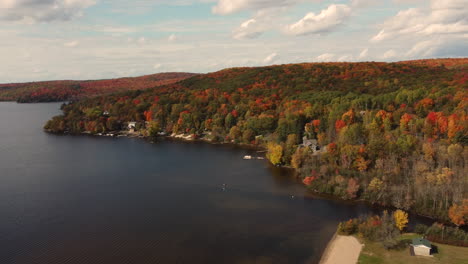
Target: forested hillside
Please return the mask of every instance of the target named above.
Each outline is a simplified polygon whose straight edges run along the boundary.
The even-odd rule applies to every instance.
[[[90,81],[52,81],[24,83],[0,84],[0,101],[16,101],[24,103],[66,101],[118,92],[151,88],[163,85],[171,84],[196,75],[189,73],[162,73],[138,77]]]
[[[63,106],[63,114],[48,122],[45,127],[49,131],[61,133],[99,133],[124,129],[128,121],[136,121],[141,133],[154,136],[161,132],[180,134],[191,134],[198,137],[206,137],[215,142],[230,142],[261,145],[268,149],[268,158],[274,164],[293,166],[309,189],[347,199],[364,199],[372,202],[395,207],[446,220],[462,225],[468,222],[468,147],[468,59],[449,59],[392,63],[323,63],[287,65],[253,68],[235,68],[189,78],[177,83],[143,91],[132,91],[84,100]]]

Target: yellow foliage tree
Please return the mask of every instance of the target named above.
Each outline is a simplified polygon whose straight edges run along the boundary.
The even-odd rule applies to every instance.
[[[304,158],[306,154],[307,156],[307,148],[297,148],[296,152],[292,155],[291,161],[291,165],[295,168],[298,169],[301,167]]]
[[[408,214],[405,212],[401,210],[396,210],[393,214],[393,215],[395,222],[396,227],[401,231],[406,227],[409,221],[408,220]]]
[[[373,178],[368,186],[368,190],[373,192],[377,192],[381,191],[383,186],[384,182],[378,178]]]
[[[281,163],[281,161],[283,154],[283,147],[280,145],[273,142],[269,142],[267,146],[268,152],[266,156],[271,163],[275,165]]]

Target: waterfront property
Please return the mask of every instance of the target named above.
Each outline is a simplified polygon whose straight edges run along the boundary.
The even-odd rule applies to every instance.
[[[128,123],[127,127],[130,132],[133,133],[135,132],[136,126],[136,122],[128,122]]]

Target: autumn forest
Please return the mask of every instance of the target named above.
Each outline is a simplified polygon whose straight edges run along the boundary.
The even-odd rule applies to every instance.
[[[202,75],[187,76],[175,82],[136,89],[74,101],[72,97],[55,98],[73,101],[63,105],[63,115],[55,117],[44,126],[47,131],[58,133],[102,133],[125,130],[128,122],[136,122],[138,132],[149,137],[156,137],[164,132],[170,135],[183,134],[216,142],[254,145],[268,150],[267,157],[274,165],[293,167],[305,185],[313,191],[346,199],[360,199],[382,205],[415,212],[460,226],[468,224],[468,114],[468,59],[447,59],[386,63],[373,62],[353,63],[322,63],[286,65],[251,68],[235,68]],[[38,96],[34,95],[21,95],[24,100]]]

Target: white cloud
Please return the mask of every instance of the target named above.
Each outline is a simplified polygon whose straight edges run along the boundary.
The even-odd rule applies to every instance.
[[[82,15],[83,14],[83,10],[95,4],[95,0],[2,0],[0,3],[0,20],[17,21],[42,22],[47,22],[57,20],[66,21]]]
[[[212,8],[212,12],[216,14],[223,15],[231,14],[239,11],[251,9],[249,10],[257,10],[282,7],[290,6],[303,1],[299,0],[218,0],[217,5]]]
[[[467,57],[466,48],[468,45],[468,39],[462,36],[461,37],[446,38],[432,39],[421,41],[417,43],[407,52],[406,51],[405,57],[409,59],[429,58],[436,57]]]
[[[367,48],[366,48],[359,54],[358,58],[359,60],[366,59],[364,58],[368,57],[368,53],[369,49]]]
[[[251,39],[259,37],[265,31],[264,26],[260,23],[254,18],[253,18],[244,22],[237,28],[233,31],[233,38],[238,39]]]
[[[277,59],[278,55],[276,52],[274,53],[273,53],[268,56],[263,60],[264,64],[270,64],[275,60]]]
[[[395,57],[409,59],[436,57],[466,56],[467,39],[464,37],[468,32],[468,0],[434,0],[426,2],[425,6],[403,10],[399,12],[393,17],[384,22],[381,26],[381,31],[371,39],[371,42],[381,45],[385,45],[392,43],[402,48]]]
[[[178,38],[175,34],[171,34],[168,38],[168,41],[171,42],[175,42]]]
[[[266,9],[258,10],[253,17],[243,22],[240,26],[233,30],[232,34],[233,38],[238,39],[254,39],[260,36],[265,32],[272,29],[279,29],[281,24],[283,15],[287,10],[287,8],[275,7]]]
[[[352,55],[346,54],[344,55],[343,55],[339,57],[338,58],[336,61],[341,62],[350,62],[354,60],[354,57]]]
[[[418,8],[413,8],[407,10],[401,11],[394,17],[386,21],[383,25],[383,29],[376,35],[372,39],[373,42],[379,42],[392,37],[396,35],[408,33],[415,33],[423,29],[426,18],[425,18],[423,13]]]
[[[420,2],[426,1],[428,0],[393,0],[394,3],[399,4],[412,4]]]
[[[395,50],[391,49],[392,50],[389,50],[384,53],[382,58],[385,60],[387,60],[397,57],[398,54],[397,53]]]
[[[137,42],[140,44],[145,44],[146,42],[146,38],[144,37],[140,37]]]
[[[309,13],[303,18],[297,22],[293,24],[286,27],[286,33],[296,35],[318,34],[322,33],[326,33],[331,31],[335,29],[342,24],[350,17],[351,13],[351,9],[349,6],[340,4],[338,5],[332,4],[327,9],[323,10],[318,14],[313,13]]]
[[[435,44],[435,42],[431,40],[426,40],[428,41],[422,41],[413,46],[411,50],[409,50],[406,54],[407,57],[426,57],[431,56],[433,53],[434,55],[435,47],[441,44],[438,40]]]
[[[137,30],[136,28],[121,26],[95,26],[90,29],[97,32],[107,33],[118,36],[122,35],[136,32]]]
[[[315,61],[320,62],[330,62],[335,60],[336,59],[336,55],[331,53],[325,53],[316,57]]]
[[[70,41],[72,42],[68,42],[64,43],[64,46],[67,47],[75,47],[79,44],[78,41]]]
[[[468,33],[468,0],[432,0],[429,8],[413,8],[401,11],[395,16],[384,22],[381,31],[371,39],[373,42],[377,42],[401,36],[410,36],[414,35],[427,36],[433,36],[436,34],[441,34],[445,35],[450,34],[463,34]]]

